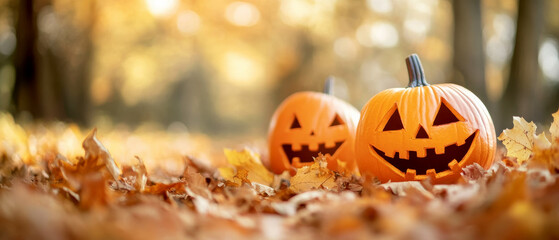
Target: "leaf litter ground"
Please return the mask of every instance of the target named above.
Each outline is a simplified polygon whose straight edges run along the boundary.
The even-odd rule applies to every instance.
[[[369,238],[394,239],[559,239],[559,111],[549,129],[537,135],[536,125],[521,118],[513,118],[514,128],[505,130],[498,138],[507,148],[500,150],[494,165],[488,171],[476,164],[464,168],[459,183],[450,185],[432,185],[429,181],[380,184],[373,176],[358,176],[328,170],[323,156],[317,157],[313,165],[298,169],[295,175],[270,173],[263,165],[257,151],[248,149],[235,150],[227,149],[218,153],[210,151],[212,142],[205,137],[152,131],[137,132],[117,131],[101,134],[94,130],[85,135],[76,125],[58,123],[49,125],[19,125],[8,115],[0,115],[0,239],[299,239],[364,239]]]

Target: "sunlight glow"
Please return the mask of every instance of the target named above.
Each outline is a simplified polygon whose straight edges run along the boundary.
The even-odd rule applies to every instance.
[[[392,12],[393,8],[393,5],[392,0],[367,0],[367,4],[368,8],[375,12],[380,13],[388,13]]]
[[[338,38],[334,43],[334,51],[336,54],[342,58],[347,59],[352,59],[356,57],[358,51],[357,46],[354,41],[351,38],[347,37],[341,37],[343,38]]]
[[[389,48],[393,47],[397,45],[399,40],[398,32],[392,24],[385,22],[377,22],[371,26],[370,31],[370,37],[372,44],[378,47],[383,48]]]
[[[224,56],[224,71],[226,75],[226,79],[237,86],[250,88],[251,87],[259,86],[258,81],[263,78],[263,72],[261,64],[250,57],[244,54],[236,52],[227,52]]]
[[[497,36],[501,38],[502,39],[510,41],[514,40],[515,34],[516,25],[514,21],[511,16],[504,14],[497,14],[494,18],[492,22],[493,27]]]
[[[397,45],[399,41],[399,37],[398,32],[394,26],[390,23],[381,21],[378,21],[371,25],[369,24],[364,24],[359,27],[356,32],[356,39],[362,46],[369,47],[389,48],[393,47]]]
[[[195,12],[187,10],[188,11],[185,11],[181,12],[177,18],[177,28],[178,28],[180,32],[187,34],[193,34],[197,32],[200,26],[200,17]]]
[[[259,21],[260,17],[260,13],[258,9],[253,5],[249,3],[243,2],[233,2],[227,6],[225,15],[228,21],[237,26],[242,26],[246,27],[255,25]]]
[[[178,4],[178,0],[145,0],[145,1],[147,5],[148,9],[152,15],[159,17],[171,15],[174,11],[176,8]]]
[[[156,64],[152,59],[145,55],[141,54],[133,54],[124,61],[123,64],[125,80],[120,90],[124,101],[127,106],[132,106],[143,100],[148,100],[158,93],[158,86],[163,84],[157,84],[160,79],[156,78]]]
[[[501,66],[505,65],[512,54],[513,49],[511,44],[508,42],[496,36],[493,36],[487,41],[486,46],[486,53],[489,59],[496,64],[496,65]]]
[[[306,21],[308,21],[313,10],[313,5],[305,1],[286,0],[281,2],[280,10],[281,12],[282,20],[288,24],[293,25],[300,24]]]
[[[546,39],[541,46],[539,51],[538,58],[539,64],[545,76],[551,80],[559,83],[559,55],[558,46],[557,42],[551,39]]]

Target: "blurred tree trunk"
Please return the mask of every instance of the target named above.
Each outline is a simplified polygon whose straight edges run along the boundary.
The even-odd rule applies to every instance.
[[[92,70],[92,63],[94,58],[93,33],[97,20],[97,1],[93,0],[81,0],[80,4],[86,5],[88,9],[87,16],[82,18],[84,22],[73,22],[72,26],[74,33],[71,38],[72,46],[66,47],[65,54],[61,57],[56,57],[56,61],[61,69],[59,69],[63,76],[59,85],[64,93],[64,104],[67,117],[72,121],[85,125],[89,123],[91,108],[91,84],[93,75]],[[72,63],[66,63],[70,59]]]
[[[506,86],[504,94],[500,104],[501,114],[501,123],[497,126],[504,127],[510,127],[511,119],[513,115],[522,116],[527,119],[539,122],[542,118],[542,111],[545,107],[544,98],[545,93],[543,87],[538,61],[538,53],[544,20],[543,11],[543,0],[519,0],[518,7],[517,27],[515,45],[511,63],[509,80]]]
[[[300,79],[305,71],[304,70],[309,67],[312,63],[313,55],[315,51],[309,36],[303,33],[297,35],[297,42],[298,62],[297,67],[291,69],[278,79],[279,84],[274,92],[274,102],[278,104],[282,102],[287,97],[294,93],[294,90],[301,88],[300,84],[304,82]]]
[[[93,57],[93,43],[91,37],[96,19],[96,4],[94,0],[80,2],[79,4],[89,5],[89,15],[81,26],[70,21],[60,25],[67,28],[63,31],[68,31],[70,38],[61,38],[54,41],[68,41],[52,46],[40,45],[39,34],[46,34],[38,32],[38,13],[46,6],[51,4],[51,0],[23,0],[15,4],[16,20],[16,33],[17,43],[14,55],[14,63],[16,71],[16,78],[12,95],[13,113],[17,114],[23,111],[30,112],[34,118],[69,120],[82,124],[87,124],[90,110],[90,99],[91,65]],[[42,50],[40,54],[37,49],[39,45]]]
[[[37,61],[36,57],[37,55],[36,43],[38,34],[37,19],[37,15],[35,11],[35,5],[33,0],[21,0],[16,8],[17,13],[16,26],[16,46],[14,54],[14,63],[16,76],[12,95],[13,111],[14,114],[19,112],[26,111],[30,113],[34,117],[38,118],[42,117],[41,105],[38,86]]]
[[[454,48],[453,65],[455,70],[453,80],[456,83],[464,86],[476,94],[486,105],[490,105],[487,95],[485,77],[485,60],[483,42],[481,19],[481,0],[470,0],[466,1],[460,0],[453,1],[454,23],[454,31],[453,50]]]
[[[212,92],[210,91],[211,77],[206,76],[205,73],[210,71],[206,69],[204,56],[196,50],[192,53],[198,60],[188,73],[185,73],[179,82],[175,86],[169,95],[171,97],[167,100],[171,106],[171,111],[168,111],[168,119],[175,120],[179,120],[185,123],[191,131],[198,132],[203,132],[211,134],[215,134],[220,131],[215,127],[219,124],[214,120],[218,118],[215,115],[215,107],[212,101]]]

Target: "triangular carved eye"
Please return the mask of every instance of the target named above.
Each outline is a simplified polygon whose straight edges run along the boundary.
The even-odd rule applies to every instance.
[[[384,127],[383,131],[387,131],[400,130],[404,128],[401,119],[398,109],[396,108],[388,121]]]
[[[301,126],[296,116],[295,115],[292,123],[290,129],[294,129],[301,128]]]
[[[336,114],[331,124],[329,125],[331,126],[335,126],[344,124],[343,120],[340,118],[338,114]]]
[[[441,105],[437,114],[434,121],[433,126],[435,126],[447,124],[460,121],[460,118],[453,113],[447,105],[446,101],[441,101]]]

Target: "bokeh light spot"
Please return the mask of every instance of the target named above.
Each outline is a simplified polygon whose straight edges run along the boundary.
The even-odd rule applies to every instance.
[[[498,37],[505,40],[513,40],[515,35],[515,23],[513,19],[508,15],[504,14],[497,14],[493,19],[492,25]]]
[[[187,34],[193,34],[197,32],[200,26],[201,20],[200,22],[200,17],[196,13],[192,11],[187,10],[180,13],[177,18],[177,28],[178,28],[180,32]]]
[[[392,12],[393,8],[393,5],[392,0],[367,0],[367,4],[368,8],[375,12],[380,13],[388,13]]]
[[[493,36],[487,41],[486,48],[486,53],[490,60],[499,66],[503,66],[507,61],[510,57],[512,53],[512,47],[509,41],[504,41],[498,37],[497,36]]]
[[[305,1],[287,0],[282,1],[280,8],[282,20],[286,23],[292,25],[301,24],[308,20],[313,10],[313,6],[309,3]]]
[[[559,83],[559,57],[558,46],[557,42],[551,39],[546,39],[541,46],[539,51],[538,58],[539,64],[545,76],[551,80]]]
[[[258,87],[262,84],[259,84],[259,80],[261,80],[263,76],[263,67],[259,62],[245,54],[240,53],[231,51],[226,53],[223,58],[224,62],[223,65],[226,78],[230,82],[240,87],[250,88],[253,87]]]
[[[354,41],[350,38],[346,37],[341,37],[343,38],[338,38],[334,43],[334,52],[339,56],[342,58],[347,59],[352,59],[356,57],[358,49]]]
[[[167,16],[172,14],[176,8],[178,4],[178,0],[145,0],[148,9],[152,15],[160,17],[163,16]]]
[[[237,26],[242,26],[246,27],[255,25],[259,21],[260,17],[260,13],[258,9],[253,5],[249,3],[243,2],[233,2],[227,6],[225,15],[228,21]]]
[[[385,22],[377,22],[371,26],[370,31],[370,35],[371,43],[375,46],[382,48],[389,48],[393,47],[397,45],[399,40],[398,32],[392,24]]]
[[[7,56],[11,55],[14,50],[16,46],[16,39],[15,34],[11,31],[6,31],[0,35],[0,53],[5,56]]]

